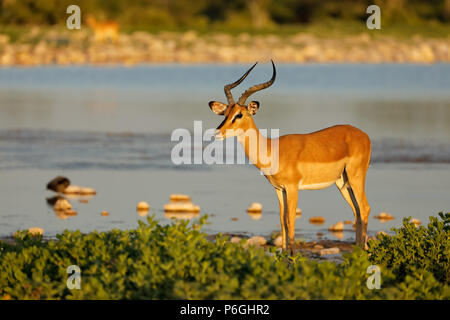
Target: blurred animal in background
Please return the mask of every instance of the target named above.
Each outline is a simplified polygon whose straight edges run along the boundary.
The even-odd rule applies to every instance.
[[[94,32],[94,41],[100,43],[110,41],[114,43],[118,43],[119,29],[119,24],[114,21],[103,21],[105,22],[98,21],[90,14],[86,19],[87,24]]]

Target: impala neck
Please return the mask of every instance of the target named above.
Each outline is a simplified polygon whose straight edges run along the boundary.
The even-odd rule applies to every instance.
[[[263,168],[268,168],[266,167],[271,165],[268,161],[267,157],[270,157],[271,153],[271,139],[266,137],[262,135],[253,120],[251,118],[249,128],[246,130],[247,134],[240,135],[239,134],[237,138],[243,147],[247,156],[252,163],[259,169],[264,171]]]

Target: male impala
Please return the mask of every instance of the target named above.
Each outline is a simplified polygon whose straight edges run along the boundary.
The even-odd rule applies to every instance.
[[[279,202],[282,234],[282,250],[288,249],[288,240],[291,253],[294,253],[295,222],[298,197],[298,190],[317,189],[322,189],[335,184],[354,212],[356,223],[356,243],[364,248],[366,238],[368,218],[370,210],[365,193],[365,179],[371,156],[371,143],[367,134],[350,125],[338,125],[308,134],[288,134],[275,139],[269,139],[260,134],[252,118],[259,108],[259,102],[252,101],[246,105],[245,102],[250,95],[272,85],[276,77],[275,65],[272,60],[273,76],[269,81],[252,87],[243,93],[236,104],[230,90],[240,84],[255,66],[256,63],[236,82],[227,85],[223,88],[229,104],[213,101],[209,102],[210,109],[218,115],[224,115],[225,119],[218,127],[215,135],[216,139],[223,139],[232,136],[237,136],[238,141],[242,144],[247,156],[254,165],[263,172],[276,191]],[[267,152],[269,159],[273,162],[277,162],[277,172],[269,172],[261,160],[259,149],[261,145],[267,146]],[[257,143],[251,144],[246,133],[250,131],[256,132]],[[280,152],[272,152],[276,143]]]

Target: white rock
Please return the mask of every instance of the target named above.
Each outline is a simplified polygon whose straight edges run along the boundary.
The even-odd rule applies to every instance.
[[[80,194],[81,188],[81,187],[74,185],[70,185],[64,190],[64,194]]]
[[[242,239],[242,238],[237,236],[233,236],[230,240],[231,243],[239,243]]]
[[[344,223],[341,221],[337,222],[336,224],[332,225],[327,229],[330,231],[343,231],[344,229]]]
[[[256,202],[255,202],[250,205],[250,206],[247,210],[247,212],[261,212],[262,210],[262,206],[260,203]]]
[[[28,232],[33,235],[43,235],[44,231],[42,228],[36,227],[32,227],[28,229]]]
[[[319,255],[321,256],[326,255],[339,254],[340,252],[339,248],[335,247],[331,248],[328,248],[322,249],[319,251]]]
[[[137,204],[137,210],[140,211],[149,211],[150,207],[148,203],[144,201],[142,201]]]
[[[386,232],[382,231],[378,231],[376,235],[376,238],[382,238],[382,236],[388,236],[388,234]]]
[[[165,212],[190,212],[197,213],[200,211],[200,207],[189,202],[182,202],[178,203],[170,203],[165,205],[164,208]]]
[[[281,247],[282,245],[282,237],[281,235],[279,236],[278,237],[274,239],[274,245],[278,247]]]
[[[249,245],[254,245],[261,246],[266,244],[267,243],[266,239],[260,236],[254,236],[250,238],[248,238],[246,244]]]
[[[55,203],[53,208],[54,208],[55,211],[65,211],[73,209],[69,201],[65,199],[58,199]]]

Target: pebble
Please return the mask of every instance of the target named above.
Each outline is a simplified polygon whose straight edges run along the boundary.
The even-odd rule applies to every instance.
[[[262,212],[262,205],[260,203],[256,202],[255,202],[250,205],[250,206],[247,210],[247,212],[252,213],[258,213]]]

